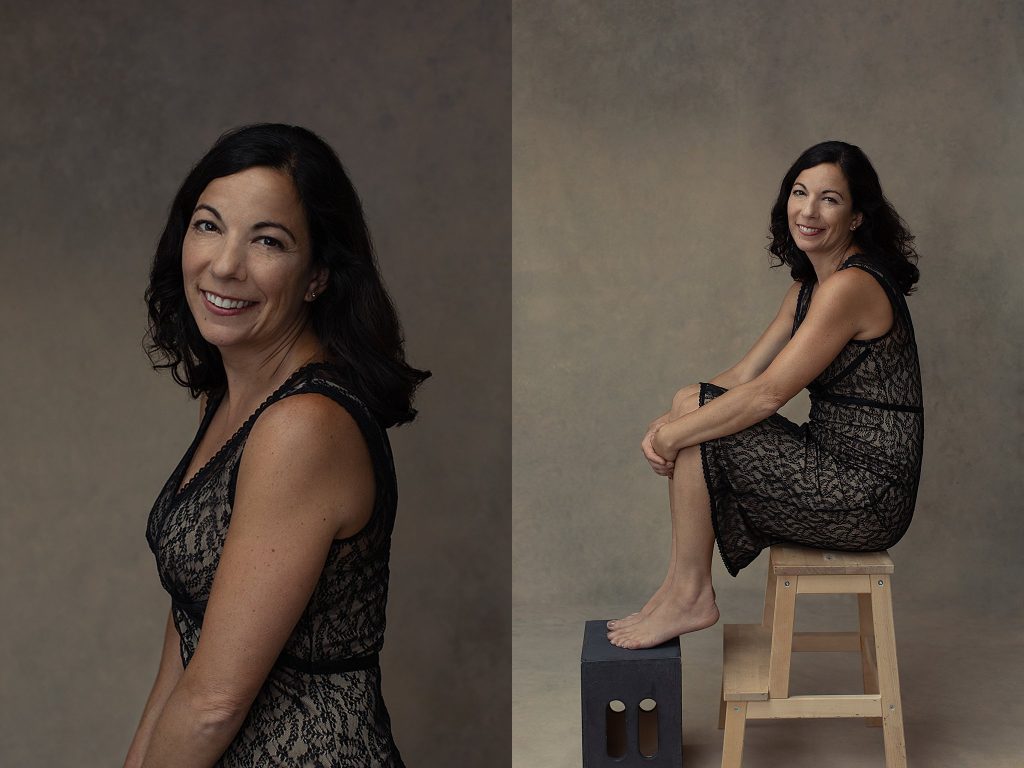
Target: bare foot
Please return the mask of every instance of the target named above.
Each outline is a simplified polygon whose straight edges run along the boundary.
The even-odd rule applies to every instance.
[[[720,616],[714,596],[713,590],[706,590],[695,599],[675,598],[670,594],[651,613],[628,626],[617,628],[608,633],[608,640],[616,646],[629,649],[637,649],[654,647],[674,637],[709,627],[715,624]]]
[[[610,630],[621,629],[631,626],[651,614],[662,602],[670,590],[671,584],[671,575],[669,575],[654,594],[640,610],[620,619],[614,620],[607,622],[607,628]]]
[[[640,611],[630,614],[624,618],[608,621],[606,626],[610,630],[624,629],[634,625],[654,612],[672,591],[673,587],[672,574],[670,573],[659,588],[643,607]],[[712,602],[716,602],[716,593],[712,586]]]

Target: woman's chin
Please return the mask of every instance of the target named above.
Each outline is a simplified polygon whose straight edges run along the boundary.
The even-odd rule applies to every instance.
[[[823,247],[824,243],[814,240],[807,241],[809,240],[805,237],[795,241],[797,248],[807,256],[812,257],[824,252],[826,249]]]
[[[200,334],[207,343],[215,347],[220,351],[224,351],[231,348],[238,347],[244,340],[237,334],[225,332],[212,329],[205,329],[200,326]]]

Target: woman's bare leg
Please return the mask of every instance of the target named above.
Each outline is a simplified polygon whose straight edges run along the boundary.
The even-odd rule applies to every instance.
[[[710,500],[703,476],[699,445],[681,450],[676,459],[674,472],[670,482],[670,490],[674,551],[668,582],[657,605],[649,613],[627,626],[618,626],[610,631],[608,637],[613,644],[626,648],[645,648],[660,644],[673,637],[708,627],[717,622],[719,617],[711,577],[711,562],[713,553],[714,535],[711,519]]]

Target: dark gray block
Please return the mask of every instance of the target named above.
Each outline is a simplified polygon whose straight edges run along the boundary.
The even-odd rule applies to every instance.
[[[586,621],[581,661],[583,768],[642,768],[682,768],[682,702],[681,660],[679,639],[675,638],[655,648],[640,650],[621,649],[607,641],[606,620]],[[650,757],[643,756],[639,748],[640,702],[645,699],[655,700],[656,708],[647,718],[657,717],[657,751]],[[625,722],[624,755],[609,756],[608,709],[611,701],[620,701],[625,705],[624,718]],[[623,716],[612,716],[612,728],[621,728]],[[623,742],[613,734],[612,743]]]

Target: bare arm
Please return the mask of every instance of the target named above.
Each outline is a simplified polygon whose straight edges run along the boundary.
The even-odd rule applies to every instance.
[[[891,316],[891,306],[887,296],[874,278],[858,269],[838,272],[820,286],[806,318],[796,333],[760,374],[748,381],[735,386],[706,405],[667,424],[653,437],[653,449],[663,457],[673,456],[683,448],[740,431],[770,416],[821,373],[851,339],[871,329],[875,330]]]
[[[356,424],[350,415],[324,396],[309,394],[290,397],[270,406],[253,425],[239,468],[232,518],[204,617],[203,631],[197,649],[159,717],[143,768],[162,768],[186,765],[196,768],[213,765],[232,741],[312,594],[334,536],[355,534],[369,518],[374,499],[373,472],[368,449]]]

